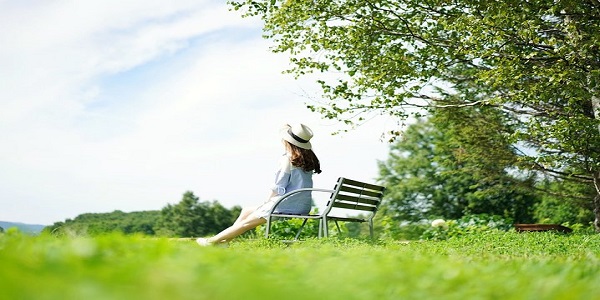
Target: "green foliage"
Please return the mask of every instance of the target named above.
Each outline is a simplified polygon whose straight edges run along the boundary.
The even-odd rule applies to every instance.
[[[499,230],[506,231],[512,228],[512,223],[497,216],[482,214],[477,215],[468,215],[456,220],[452,220],[446,221],[446,226],[435,227],[429,226],[422,234],[420,238],[428,240],[444,240],[453,237],[457,237],[465,235],[480,234],[485,234],[486,232]]]
[[[367,223],[353,222],[345,222],[339,221],[337,227],[334,221],[329,221],[329,228],[328,237],[345,238],[354,238],[363,239],[370,236],[369,229]],[[276,239],[293,239],[302,225],[304,221],[303,219],[275,219],[271,225],[271,236]],[[319,231],[319,224],[318,220],[308,220],[305,225],[298,239],[308,239],[318,237]],[[256,233],[260,236],[264,236],[265,226],[261,226],[256,229]],[[312,214],[316,214],[317,212],[313,210]]]
[[[534,116],[525,122],[523,134],[530,135],[532,143],[537,137],[539,146],[551,148],[560,147],[598,158],[592,151],[599,141],[597,126],[600,121],[593,117],[591,100],[600,79],[599,16],[599,4],[594,1],[557,1],[543,0],[524,3],[513,1],[495,1],[487,3],[467,0],[454,2],[405,0],[401,1],[320,1],[249,0],[232,2],[232,7],[248,16],[260,16],[264,21],[265,37],[274,41],[273,51],[289,53],[294,67],[289,71],[299,76],[316,71],[344,72],[334,80],[322,79],[323,95],[332,100],[323,107],[313,107],[327,117],[350,122],[358,112],[383,113],[403,118],[411,112],[404,109],[416,104],[413,99],[421,99],[420,104],[431,105],[432,98],[446,105],[491,104],[501,106],[507,111]],[[559,156],[563,159],[579,159],[569,155],[545,153],[544,157]],[[570,138],[574,133],[582,137],[576,141]],[[547,126],[541,131],[539,125]]]
[[[235,207],[231,210],[226,209],[216,201],[210,202],[206,201],[200,202],[198,197],[194,195],[190,190],[183,195],[182,201],[174,205],[169,204],[160,211],[161,216],[159,221],[157,234],[162,236],[191,237],[200,237],[215,234],[230,226],[235,220],[239,214],[241,208]]]
[[[89,235],[94,236],[117,232],[125,234],[141,234],[151,236],[156,235],[168,237],[190,237],[214,234],[231,225],[239,214],[241,208],[235,207],[230,210],[225,208],[217,202],[199,202],[199,198],[191,192],[186,192],[180,202],[174,205],[168,204],[160,211],[143,211],[126,213],[118,210],[110,213],[88,213],[82,214],[73,219],[68,219],[63,222],[57,222],[43,229],[43,233],[51,233],[57,235],[67,235],[74,236]]]
[[[559,224],[565,223],[578,224],[589,224],[594,220],[593,205],[588,200],[594,197],[596,192],[592,186],[577,182],[562,180],[545,180],[539,183],[539,188],[545,191],[542,195],[541,201],[535,205],[535,215],[537,222]]]
[[[434,217],[457,219],[470,214],[490,214],[525,223],[532,220],[532,208],[536,199],[533,194],[533,181],[513,166],[517,165],[517,156],[507,136],[511,129],[505,124],[504,115],[496,109],[486,108],[436,110],[428,119],[421,119],[407,128],[401,139],[391,145],[388,161],[379,162],[380,176],[379,180],[387,187],[384,212],[398,221],[416,222]]]
[[[82,214],[73,219],[68,219],[64,222],[57,222],[50,226],[44,228],[43,232],[61,235],[96,235],[105,234],[113,232],[119,232],[127,234],[135,234],[154,235],[156,225],[160,216],[160,211],[144,211],[127,213],[117,210],[110,213],[88,213]]]
[[[339,228],[340,226],[339,232],[334,222],[330,227],[330,235],[337,236],[345,238],[349,238],[362,239],[369,238],[370,234],[368,224],[365,222],[338,222]]]
[[[474,232],[450,238],[443,241],[434,241],[444,246],[434,250],[440,255],[476,257],[484,262],[487,258],[496,259],[504,259],[521,261],[525,263],[535,261],[542,261],[546,258],[550,260],[556,259],[566,261],[570,259],[578,259],[585,260],[589,257],[593,262],[596,251],[590,251],[594,244],[598,243],[598,236],[594,234],[565,234],[553,232],[532,232],[518,233],[514,231],[488,230],[478,233]],[[424,250],[433,248],[428,245],[433,241],[424,241],[416,243],[423,246]]]
[[[275,239],[285,239],[287,240],[294,239],[298,231],[301,227],[304,220],[302,219],[275,219],[271,224],[271,230],[270,237],[273,237]],[[319,223],[318,220],[308,220],[303,228],[299,238],[313,238],[318,236]],[[266,228],[265,226],[260,226],[255,229],[257,236],[264,236]]]
[[[520,234],[513,232],[489,231],[459,236],[447,240],[399,243],[389,240],[373,244],[355,240],[331,239],[310,239],[300,243],[286,244],[272,239],[238,240],[228,248],[198,247],[193,241],[149,238],[132,235],[115,234],[93,237],[59,237],[44,235],[34,237],[17,233],[0,235],[0,299],[89,299],[299,299],[306,299],[309,293],[324,299],[542,299],[594,299],[600,292],[597,279],[600,274],[600,235],[565,235],[542,233]]]
[[[431,225],[414,222],[400,222],[393,219],[389,213],[382,212],[374,219],[375,225],[375,233],[378,239],[403,240],[418,240],[424,232]]]

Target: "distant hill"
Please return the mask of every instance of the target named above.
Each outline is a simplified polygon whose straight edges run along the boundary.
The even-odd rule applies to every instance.
[[[161,215],[161,210],[130,212],[128,213],[118,210],[108,213],[87,213],[81,214],[73,219],[68,219],[63,222],[57,222],[52,225],[48,226],[47,230],[56,233],[65,233],[69,232],[78,234],[95,235],[116,232],[121,232],[127,234],[133,234],[137,233],[149,235],[155,235],[154,227],[156,227]]]
[[[33,224],[29,224],[14,222],[10,222],[0,221],[0,225],[4,230],[5,231],[9,229],[14,227],[18,228],[21,232],[25,233],[34,234],[38,234],[47,226],[45,225]]]

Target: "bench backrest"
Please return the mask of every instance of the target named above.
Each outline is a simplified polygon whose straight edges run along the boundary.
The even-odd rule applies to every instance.
[[[326,209],[325,214],[328,214],[333,208],[337,208],[362,211],[372,213],[373,216],[381,203],[385,188],[381,186],[376,185],[340,177],[337,182]]]

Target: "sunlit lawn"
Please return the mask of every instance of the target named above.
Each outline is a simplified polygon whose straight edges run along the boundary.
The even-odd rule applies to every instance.
[[[290,244],[260,239],[236,241],[228,248],[201,248],[191,241],[184,241],[115,235],[98,237],[62,237],[42,236],[34,237],[13,233],[0,236],[0,299],[280,299],[587,299],[597,299],[600,295],[600,235],[568,235],[545,233],[490,232],[443,241],[414,241],[407,243],[388,241],[373,243],[354,240],[313,240]]]

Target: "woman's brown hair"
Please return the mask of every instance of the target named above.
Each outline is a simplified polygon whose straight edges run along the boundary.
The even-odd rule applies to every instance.
[[[286,141],[286,143],[290,150],[291,156],[290,160],[293,166],[300,168],[307,172],[313,171],[318,174],[322,172],[320,168],[320,163],[317,157],[314,152],[310,149],[304,149],[296,146]]]

